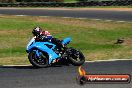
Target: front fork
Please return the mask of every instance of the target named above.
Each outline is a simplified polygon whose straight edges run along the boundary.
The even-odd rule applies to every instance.
[[[34,50],[35,54],[35,58],[39,60],[42,60],[42,56],[41,58],[42,55],[42,52],[41,52],[38,50]]]
[[[43,54],[37,50],[35,50],[35,52],[38,58],[39,57]]]

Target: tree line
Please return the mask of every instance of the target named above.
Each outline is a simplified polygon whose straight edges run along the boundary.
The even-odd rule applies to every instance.
[[[64,0],[0,0],[0,3],[9,3],[22,2],[64,2]]]
[[[64,0],[0,0],[0,3],[9,3],[22,2],[64,2]],[[112,0],[77,0],[75,1],[82,2],[95,1],[114,1]],[[116,1],[131,1],[129,0],[113,0]]]

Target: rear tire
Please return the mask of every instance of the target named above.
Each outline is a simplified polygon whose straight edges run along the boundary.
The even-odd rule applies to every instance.
[[[76,66],[80,66],[81,65],[85,62],[85,58],[82,52],[78,50],[71,48],[70,50],[72,54],[69,55],[69,59],[72,65]]]
[[[42,53],[43,54],[41,56],[37,58],[36,56],[36,52],[34,51],[32,51],[30,52],[28,57],[30,62],[34,67],[43,68],[48,66],[48,55],[45,53],[43,53],[40,51],[38,51]],[[39,60],[40,59],[42,60]]]

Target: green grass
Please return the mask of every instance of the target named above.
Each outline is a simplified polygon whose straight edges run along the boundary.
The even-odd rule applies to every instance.
[[[8,16],[0,16],[0,65],[7,64],[29,64],[29,62],[27,58],[27,55],[25,51],[27,42],[32,36],[31,32],[34,27],[39,26],[45,30],[46,30],[50,31],[53,36],[62,39],[68,36],[72,37],[72,41],[70,45],[68,46],[71,46],[81,50],[84,54],[86,58],[86,60],[97,60],[110,59],[117,58],[121,59],[125,58],[129,59],[132,58],[132,23],[119,23],[112,21],[114,22],[97,21],[92,20],[88,19],[83,20],[68,18],[67,19],[56,17],[29,17],[31,16],[23,17],[10,16],[6,15]],[[118,38],[122,38],[126,39],[124,44],[117,45],[119,44],[114,44]]]

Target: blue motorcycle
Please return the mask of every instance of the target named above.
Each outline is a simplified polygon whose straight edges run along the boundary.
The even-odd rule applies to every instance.
[[[29,42],[27,45],[26,52],[28,53],[28,57],[31,64],[36,67],[46,67],[51,65],[55,63],[56,60],[61,63],[63,60],[66,63],[71,64],[75,66],[79,66],[83,64],[85,62],[85,58],[82,52],[73,48],[69,48],[68,49],[67,44],[69,44],[71,40],[71,38],[65,38],[64,41],[63,39],[61,43],[67,47],[64,49],[59,49],[61,48],[56,45],[50,42],[48,42],[36,41],[35,37],[33,37]]]

